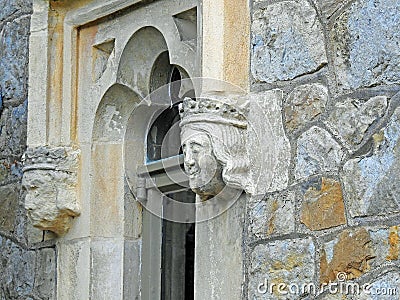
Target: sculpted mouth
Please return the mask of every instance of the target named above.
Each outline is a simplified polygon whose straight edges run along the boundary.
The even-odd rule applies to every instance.
[[[186,172],[187,174],[190,178],[195,177],[198,173],[199,175],[199,170],[195,169],[191,169]]]

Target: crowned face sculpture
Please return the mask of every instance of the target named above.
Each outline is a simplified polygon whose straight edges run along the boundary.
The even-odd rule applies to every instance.
[[[76,188],[77,186],[77,171],[79,164],[79,150],[67,147],[38,147],[36,148],[28,148],[24,155],[24,172],[22,184],[26,192],[25,207],[34,226],[43,230],[49,230],[54,232],[59,235],[63,235],[68,231],[72,224],[72,220],[80,214],[80,209],[77,200]]]
[[[247,125],[245,115],[236,107],[224,101],[210,97],[194,99],[189,98],[185,98],[180,107],[181,123],[181,139],[182,147],[185,159],[184,164],[185,170],[189,177],[190,186],[193,191],[200,196],[200,200],[207,200],[221,193],[225,188],[229,188],[246,190],[248,183],[248,161],[245,146]]]

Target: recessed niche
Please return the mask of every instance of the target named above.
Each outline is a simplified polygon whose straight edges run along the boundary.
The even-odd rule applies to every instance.
[[[99,80],[105,71],[106,70],[108,61],[114,49],[115,45],[115,39],[112,39],[96,45],[93,45],[92,66],[92,75],[93,81],[95,81]]]
[[[178,29],[181,41],[187,41],[196,40],[197,38],[197,7],[193,8],[185,11],[173,16],[174,21],[177,28]]]

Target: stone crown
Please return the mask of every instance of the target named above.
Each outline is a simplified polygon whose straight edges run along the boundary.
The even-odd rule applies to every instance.
[[[198,98],[194,99],[190,98],[185,98],[179,106],[179,111],[181,118],[181,126],[189,123],[200,122],[218,123],[223,124],[232,125],[241,128],[247,128],[247,123],[245,115],[239,110],[231,104],[214,99],[206,98]]]
[[[23,157],[23,172],[36,169],[51,170],[72,170],[76,168],[75,164],[76,164],[78,153],[71,148],[65,147],[58,147],[50,148],[42,146],[43,147],[32,148],[28,148],[25,153]]]

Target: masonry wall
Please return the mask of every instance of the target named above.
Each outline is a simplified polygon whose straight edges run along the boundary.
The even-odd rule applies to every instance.
[[[252,0],[251,47],[251,89],[254,98],[262,99],[269,90],[278,89],[281,94],[279,101],[285,134],[290,144],[291,151],[285,158],[289,164],[287,180],[273,186],[266,195],[250,199],[247,210],[246,281],[245,293],[248,299],[299,299],[299,295],[280,295],[276,287],[280,283],[301,285],[311,283],[317,285],[345,279],[349,282],[371,283],[371,295],[331,295],[327,292],[316,298],[321,299],[398,299],[400,291],[399,231],[400,221],[400,85],[400,2],[396,0],[361,0],[357,1],[315,0],[278,1]],[[397,296],[378,296],[379,288],[397,288]],[[271,295],[260,283],[275,284]]]
[[[30,18],[32,11],[32,4],[26,0],[1,0],[0,5],[0,299],[52,299],[55,294],[55,258],[56,252],[54,244],[51,240],[45,241],[46,234],[30,225],[23,207],[24,192],[21,188],[22,170],[22,156],[26,147],[28,61],[28,53]]]
[[[270,99],[274,99],[273,106],[280,110],[283,124],[283,147],[290,149],[279,157],[282,163],[276,170],[268,194],[248,199],[247,207],[245,251],[246,259],[244,263],[246,271],[245,298],[252,299],[302,298],[297,295],[281,297],[276,290],[271,294],[258,291],[261,283],[280,284],[320,284],[336,280],[339,273],[352,282],[371,283],[374,292],[378,287],[396,288],[400,294],[399,230],[400,222],[399,178],[400,174],[400,46],[400,3],[396,0],[361,0],[357,1],[321,0],[291,0],[287,1],[253,0],[251,16],[251,97],[271,107]],[[56,249],[51,235],[30,227],[23,206],[24,192],[21,188],[22,166],[21,161],[26,142],[26,122],[29,24],[32,7],[28,0],[1,0],[0,5],[0,292],[1,299],[51,299],[55,297]],[[321,299],[385,299],[381,296],[329,295],[325,293],[316,298]]]

